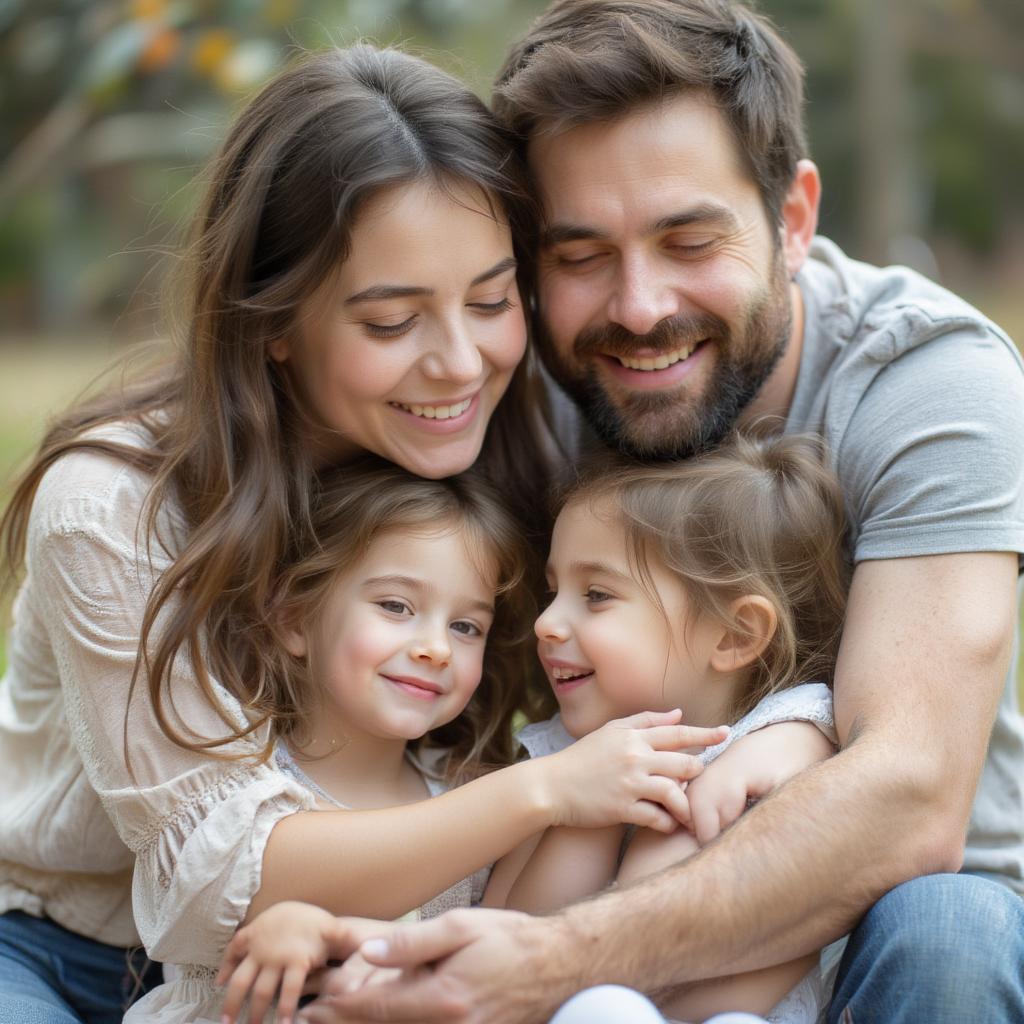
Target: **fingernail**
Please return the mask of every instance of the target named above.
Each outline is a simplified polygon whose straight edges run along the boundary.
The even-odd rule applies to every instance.
[[[388,956],[389,949],[387,940],[378,938],[364,941],[359,949],[365,956],[381,958]]]

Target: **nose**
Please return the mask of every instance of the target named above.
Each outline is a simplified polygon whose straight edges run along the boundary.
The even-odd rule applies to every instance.
[[[559,643],[567,642],[570,634],[570,630],[565,618],[560,612],[556,597],[539,616],[535,622],[534,630],[538,640]]]
[[[652,261],[639,256],[623,257],[618,270],[618,278],[608,304],[607,315],[610,322],[618,324],[639,337],[648,334],[657,324],[679,312],[679,304],[674,290],[664,271],[652,265]]]
[[[473,335],[461,318],[455,318],[439,331],[424,361],[423,367],[424,375],[431,379],[458,384],[469,384],[479,380],[482,372],[483,362],[481,354]]]
[[[451,659],[451,647],[447,630],[447,623],[443,628],[429,628],[421,633],[415,640],[411,646],[410,653],[411,658],[418,663],[428,664],[440,668],[447,667]]]

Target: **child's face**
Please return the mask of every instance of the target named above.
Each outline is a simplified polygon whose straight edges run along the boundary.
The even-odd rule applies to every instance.
[[[661,566],[649,566],[664,612],[632,574],[624,530],[602,505],[571,504],[562,511],[555,525],[546,575],[555,597],[536,622],[538,652],[556,696],[566,729],[577,739],[611,720],[643,711],[682,708],[685,722],[700,725],[719,724],[708,719],[719,715],[720,701],[714,691],[710,661],[720,633],[705,616],[691,620],[686,593],[680,582]]]
[[[338,739],[358,733],[376,738],[410,740],[452,720],[464,709],[480,682],[487,630],[491,626],[497,580],[494,568],[482,575],[460,529],[430,534],[386,533],[378,536],[360,562],[338,579],[309,640],[311,673],[324,694],[323,717],[316,731],[333,727]]]

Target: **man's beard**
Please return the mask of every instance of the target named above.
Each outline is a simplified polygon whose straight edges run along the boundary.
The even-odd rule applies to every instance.
[[[647,334],[639,337],[616,323],[583,331],[575,338],[571,362],[559,354],[539,317],[536,329],[539,350],[550,373],[571,397],[602,442],[628,456],[646,460],[685,459],[716,446],[726,437],[778,364],[790,341],[792,314],[788,282],[778,259],[768,288],[749,306],[737,336],[721,318],[711,314],[673,317],[660,322]],[[642,349],[666,353],[705,340],[716,347],[714,368],[701,394],[688,394],[685,383],[664,391],[635,391],[614,401],[607,393],[593,359],[599,354],[630,357]]]

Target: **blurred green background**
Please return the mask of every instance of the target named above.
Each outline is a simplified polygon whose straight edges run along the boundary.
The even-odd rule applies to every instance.
[[[506,47],[544,6],[544,0],[0,0],[0,492],[39,436],[43,423],[131,341],[162,336],[161,284],[197,196],[192,181],[246,96],[299,50],[367,38],[412,48],[463,77],[485,97]],[[779,24],[807,64],[811,145],[825,182],[821,229],[860,259],[911,264],[969,298],[1020,340],[1024,333],[1024,4],[1017,0],[765,0],[758,6]]]

